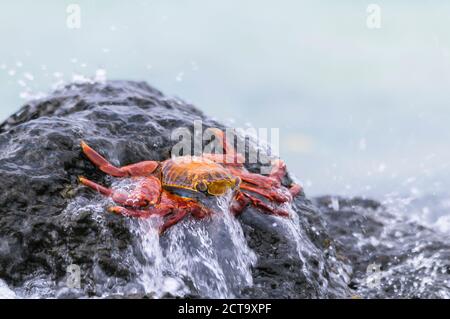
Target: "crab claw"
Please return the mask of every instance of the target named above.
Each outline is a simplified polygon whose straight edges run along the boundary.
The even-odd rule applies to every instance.
[[[159,164],[158,162],[154,161],[144,161],[137,163],[120,167],[117,167],[108,162],[105,158],[98,153],[83,141],[81,141],[81,147],[83,152],[91,162],[95,165],[102,171],[112,176],[117,177],[142,176],[148,176],[155,171]]]
[[[84,185],[89,187],[106,196],[111,196],[112,194],[112,190],[98,184],[82,176],[79,176],[78,178],[80,182]]]

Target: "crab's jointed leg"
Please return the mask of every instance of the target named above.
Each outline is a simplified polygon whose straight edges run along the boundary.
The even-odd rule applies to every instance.
[[[249,172],[245,170],[231,167],[229,169],[233,175],[240,177],[243,182],[240,187],[241,189],[251,191],[267,198],[272,201],[283,202],[291,201],[293,197],[299,194],[301,190],[300,186],[296,184],[291,184],[289,188],[287,188],[290,194],[286,194],[285,189],[281,184],[281,180],[286,173],[284,162],[280,161],[275,161],[275,164],[269,176],[265,176]],[[278,164],[282,165],[281,168]]]
[[[250,192],[258,194],[268,199],[268,200],[276,202],[281,203],[287,202],[292,200],[292,195],[288,192],[282,190],[287,190],[282,188],[272,189],[268,188],[268,189],[262,187],[250,185],[250,184],[243,183],[240,185],[240,189],[250,191]]]
[[[302,186],[298,185],[300,184],[292,183],[288,189],[291,194],[292,198],[296,197],[298,195],[302,192]]]
[[[119,214],[124,216],[145,218],[156,215],[160,216],[164,216],[165,214],[169,213],[169,209],[167,210],[163,210],[159,207],[150,207],[143,209],[132,208],[128,208],[120,206],[112,206],[108,208],[108,212]]]
[[[152,216],[158,215],[163,217],[171,213],[173,209],[169,208],[164,209],[160,207],[153,207],[146,209],[140,210],[136,209],[132,209],[119,206],[109,207],[107,211],[125,216],[130,217],[146,218]],[[183,210],[177,210],[176,212],[172,213],[170,217],[166,220],[160,228],[159,231],[160,234],[164,233],[167,229],[179,222],[180,220],[186,216],[188,212]]]
[[[212,214],[210,210],[199,203],[193,200],[188,198],[184,198],[164,191],[161,201],[161,205],[166,206],[172,207],[173,210],[171,215],[165,217],[168,217],[163,224],[160,229],[160,233],[162,233],[166,230],[180,221],[184,217],[188,214],[191,214],[194,218],[201,219]]]
[[[106,196],[110,196],[113,194],[113,190],[105,187],[90,180],[82,176],[81,175],[78,179],[83,185],[87,186],[92,189]]]
[[[115,177],[140,176],[147,176],[154,172],[158,166],[158,162],[154,161],[145,161],[121,167],[117,167],[108,162],[108,161],[89,146],[82,140],[81,145],[84,154],[101,170],[105,173]]]
[[[280,179],[275,175],[265,176],[253,173],[248,172],[241,169],[229,168],[233,175],[240,177],[243,182],[240,187],[241,189],[245,189],[261,195],[271,200],[274,200],[280,202],[284,202],[292,200],[292,198],[299,194],[301,190],[301,186],[297,184],[291,184],[288,188],[290,195],[289,195],[284,192],[284,188],[281,183],[281,177]],[[275,170],[275,174],[282,176],[279,170]]]
[[[286,176],[287,172],[286,166],[285,162],[279,159],[272,161],[272,169],[269,175],[269,177],[277,180],[280,184],[282,183],[282,179]],[[301,192],[302,188],[301,186],[295,183],[292,183],[288,188],[289,191],[292,197],[292,198],[296,196]]]
[[[165,232],[168,229],[176,224],[188,214],[189,212],[188,210],[184,210],[176,209],[170,217],[166,219],[161,227],[160,226],[159,233],[161,234]]]
[[[269,177],[273,178],[280,182],[280,184],[283,178],[287,173],[286,166],[285,162],[279,159],[275,159],[277,160],[272,161],[272,168],[270,174],[269,172]]]
[[[251,173],[245,170],[230,167],[228,168],[233,175],[238,176],[242,179],[243,182],[246,182],[255,185],[257,185],[264,188],[279,187],[281,186],[281,184],[277,179],[270,177],[253,173]]]
[[[231,209],[234,214],[238,215],[250,204],[256,207],[261,209],[262,211],[272,215],[280,216],[285,217],[289,216],[289,212],[279,208],[274,208],[270,206],[263,201],[247,193],[241,192],[242,191],[237,191],[234,197],[231,205]]]
[[[135,209],[116,206],[108,208],[110,212],[117,213],[125,216],[138,217],[142,217],[144,218],[157,215],[165,218],[163,225],[159,229],[160,234],[161,234],[177,223],[187,215],[190,214],[194,217],[200,219],[210,215],[212,212],[200,204],[190,199],[183,198],[163,191],[160,202],[156,205],[143,209]]]
[[[286,176],[287,172],[286,166],[285,162],[279,159],[272,161],[272,169],[270,175],[269,173],[269,177],[274,178],[281,183],[284,176]],[[293,197],[297,196],[301,191],[302,187],[296,183],[292,183],[289,187],[289,191]]]

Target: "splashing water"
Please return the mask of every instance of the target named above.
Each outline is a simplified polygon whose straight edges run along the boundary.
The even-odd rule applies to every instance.
[[[187,218],[169,230],[160,238],[156,232],[157,218],[151,218],[144,220],[139,220],[137,233],[142,243],[142,250],[146,256],[147,263],[142,270],[141,280],[146,292],[152,294],[156,297],[161,297],[168,293],[175,296],[183,296],[190,292],[204,297],[215,298],[233,298],[242,288],[252,285],[251,267],[256,263],[256,256],[248,247],[239,223],[229,211],[228,204],[230,200],[230,196],[222,198],[217,198],[217,205],[213,209],[215,213],[212,217],[199,221],[191,218]],[[227,243],[226,247],[222,243]]]
[[[144,291],[145,295],[155,298],[161,298],[169,296],[178,297],[187,296],[191,294],[211,298],[231,298],[239,295],[241,290],[253,284],[252,269],[256,262],[256,255],[248,246],[240,224],[230,211],[229,206],[232,195],[230,191],[226,196],[210,198],[206,204],[214,213],[209,217],[200,220],[187,216],[160,236],[158,230],[164,220],[157,215],[149,218],[129,218],[132,233],[135,237],[136,250],[123,256],[125,262],[131,265],[132,271],[138,275],[137,282]],[[113,203],[111,199],[100,196],[95,198],[96,203],[77,200],[68,206],[69,215],[88,210],[92,212],[91,218],[98,226],[106,227],[104,220],[105,208]],[[135,180],[112,178],[112,187],[117,191],[130,193],[136,186]],[[126,289],[117,286],[112,289],[105,287],[101,288],[103,297],[113,294],[127,294]]]
[[[14,293],[2,279],[0,279],[0,299],[13,299],[17,298],[16,294]]]
[[[289,218],[274,216],[272,217],[276,220],[275,227],[280,227],[282,232],[286,235],[283,237],[292,242],[297,251],[298,257],[302,264],[301,271],[305,276],[306,280],[311,280],[313,277],[319,284],[319,288],[324,292],[326,292],[328,287],[328,280],[321,275],[324,271],[326,267],[323,260],[315,258],[314,256],[318,256],[323,253],[312,243],[309,237],[306,233],[306,228],[302,227],[299,216],[294,210],[291,204],[283,204],[285,210],[289,212]],[[343,277],[348,277],[346,270],[336,266],[337,275]],[[313,259],[317,261],[317,264],[313,269],[308,261]]]

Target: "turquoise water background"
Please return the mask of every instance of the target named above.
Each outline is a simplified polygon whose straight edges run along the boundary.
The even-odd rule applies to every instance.
[[[375,1],[381,7],[381,29],[369,29],[366,24],[368,1],[108,1],[22,1],[0,2],[0,119],[4,119],[19,108],[30,97],[51,91],[53,84],[81,76],[105,75],[109,79],[144,80],[168,94],[177,96],[194,104],[208,114],[237,127],[254,126],[280,129],[280,152],[309,194],[365,195],[379,197],[394,194],[419,197],[446,193],[450,183],[450,3],[445,1]],[[67,4],[80,4],[80,29],[70,29],[67,25]]]

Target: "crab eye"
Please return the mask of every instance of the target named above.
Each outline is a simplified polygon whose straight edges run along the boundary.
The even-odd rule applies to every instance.
[[[206,192],[208,190],[208,186],[205,181],[201,181],[196,184],[196,189],[200,192]]]
[[[226,180],[228,181],[217,181],[213,182],[208,185],[208,194],[215,196],[221,196],[225,194],[228,190],[233,188],[233,182],[230,180]]]

